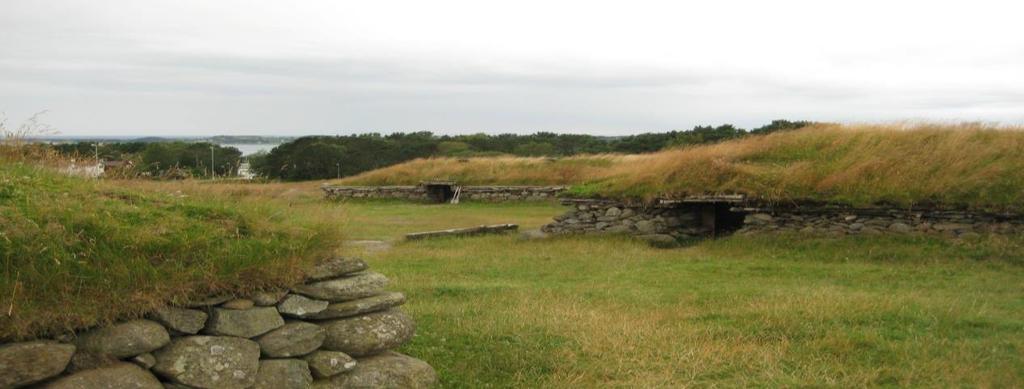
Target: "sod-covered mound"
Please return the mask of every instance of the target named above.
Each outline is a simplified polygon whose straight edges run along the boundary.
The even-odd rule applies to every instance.
[[[197,296],[223,292],[243,293],[259,288],[290,285],[301,278],[300,269],[330,252],[337,241],[334,227],[317,219],[298,217],[282,211],[281,206],[210,193],[189,196],[178,192],[138,189],[134,181],[101,181],[68,177],[55,170],[0,157],[0,287],[0,339],[5,340],[41,336],[137,316],[170,302],[180,303]]]
[[[596,155],[555,159],[527,158],[423,159],[369,172],[339,181],[343,185],[387,185],[414,184],[424,180],[446,179],[469,185],[527,184],[538,185],[572,185],[570,194],[575,196],[632,199],[678,198],[693,195],[718,194],[743,194],[765,201],[825,201],[856,205],[887,203],[906,206],[925,204],[993,210],[1024,211],[1024,132],[1019,128],[996,127],[978,124],[936,125],[839,125],[829,124],[760,136],[752,136],[719,144],[671,149],[644,155]]]

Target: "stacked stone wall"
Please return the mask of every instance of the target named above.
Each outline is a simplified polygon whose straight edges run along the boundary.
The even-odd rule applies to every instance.
[[[366,263],[358,259],[335,258],[318,265],[309,272],[307,282],[290,290],[262,292],[240,298],[233,296],[211,297],[179,307],[164,307],[145,318],[87,330],[56,339],[11,343],[0,346],[0,388],[32,387],[55,388],[276,388],[355,388],[378,387],[424,388],[434,385],[437,375],[428,364],[418,359],[391,351],[412,338],[415,328],[413,320],[398,308],[406,299],[402,293],[384,291],[388,281],[383,275],[368,271]]]
[[[737,233],[794,232],[813,234],[851,235],[902,234],[914,233],[943,235],[950,237],[968,237],[983,234],[1008,234],[1024,232],[1024,216],[1015,214],[929,209],[910,210],[891,207],[859,208],[827,206],[794,206],[792,207],[765,207],[748,209],[743,228]]]
[[[691,237],[704,235],[710,232],[701,226],[699,208],[691,206],[667,207],[656,207],[610,201],[569,200],[563,203],[573,207],[564,214],[555,217],[553,222],[542,227],[542,232],[554,234],[591,233],[626,234],[635,235],[669,235],[675,238]]]
[[[502,202],[507,201],[541,201],[557,199],[555,198],[567,188],[560,186],[461,186],[460,201]],[[425,201],[431,199],[426,187],[420,186],[324,186],[323,190],[327,199],[347,199],[351,198],[420,200]]]

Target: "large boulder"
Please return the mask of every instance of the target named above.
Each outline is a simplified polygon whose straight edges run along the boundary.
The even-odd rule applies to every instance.
[[[211,335],[223,335],[250,338],[264,334],[285,324],[283,319],[275,307],[257,307],[252,309],[240,310],[214,308],[204,332]]]
[[[379,273],[371,272],[366,272],[347,277],[311,283],[294,287],[292,291],[312,298],[334,302],[347,301],[372,296],[380,293],[387,284],[387,278]]]
[[[15,387],[31,384],[60,374],[67,366],[76,349],[74,345],[60,343],[49,341],[32,341],[30,342],[13,343],[0,346],[0,387],[4,388]]]
[[[256,339],[260,346],[263,355],[272,358],[282,358],[300,356],[313,352],[321,346],[326,336],[324,329],[315,324],[299,321],[288,323],[281,327],[261,336]]]
[[[313,299],[297,294],[291,294],[286,297],[278,304],[277,308],[280,313],[287,316],[303,318],[322,311],[327,308],[330,303],[326,301]]]
[[[360,316],[333,320],[321,323],[326,330],[327,336],[322,347],[325,350],[340,351],[355,357],[370,355],[382,352],[399,346],[412,338],[415,331],[415,326],[413,321],[408,315],[395,309]]]
[[[405,295],[399,292],[389,292],[361,299],[350,301],[330,304],[323,310],[317,313],[305,315],[306,318],[315,319],[329,319],[349,317],[383,310],[402,305],[406,300]]]
[[[173,307],[164,307],[152,312],[151,317],[155,320],[173,331],[183,334],[196,334],[205,326],[208,316],[205,312],[198,310]]]
[[[259,370],[255,382],[254,389],[304,389],[309,388],[313,380],[308,366],[305,361],[298,359],[272,359],[259,361]]]
[[[330,377],[353,369],[357,363],[355,359],[344,353],[336,351],[328,351],[320,350],[307,355],[303,359],[307,362],[313,376],[318,379]]]
[[[242,388],[254,385],[259,366],[260,348],[255,341],[234,337],[202,336],[190,336],[176,339],[171,344],[155,353],[156,363],[151,370],[162,377],[173,382],[200,388]]]
[[[133,320],[105,327],[96,328],[79,335],[75,342],[80,352],[111,355],[117,358],[127,358],[152,351],[161,348],[170,342],[170,336],[166,329],[158,323],[150,320]]]
[[[424,361],[394,352],[389,352],[378,355],[360,359],[354,369],[347,373],[337,375],[329,379],[314,382],[313,388],[322,389],[363,388],[392,388],[415,389],[429,388],[435,385],[437,381],[437,375],[433,368]]]
[[[365,270],[369,267],[364,261],[358,258],[352,258],[338,257],[326,260],[316,265],[306,272],[306,279],[316,281],[335,278],[348,274]]]
[[[43,388],[52,389],[164,389],[163,384],[150,372],[130,363],[121,362],[113,365],[89,370],[81,371],[59,379],[44,385]]]

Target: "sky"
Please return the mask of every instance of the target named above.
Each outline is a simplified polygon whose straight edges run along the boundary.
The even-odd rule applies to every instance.
[[[838,122],[973,121],[1024,124],[1024,4],[1008,1],[613,1],[346,1],[180,0],[5,0],[0,3],[0,107],[10,127],[45,109],[42,119],[65,135],[294,135],[427,130],[445,134],[549,131],[609,135],[688,129],[696,125],[729,123],[749,129],[779,118]]]

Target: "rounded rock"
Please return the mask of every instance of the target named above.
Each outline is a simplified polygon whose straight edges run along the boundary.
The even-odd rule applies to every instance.
[[[0,346],[0,388],[16,387],[35,383],[60,374],[68,365],[76,349],[74,345],[60,343],[49,341],[32,341],[28,342],[13,343]]]
[[[141,319],[129,321],[110,326],[97,328],[81,334],[75,342],[80,352],[87,352],[97,354],[107,354],[119,358],[127,358],[152,351],[161,348],[170,342],[170,335],[164,327],[155,321]]]
[[[397,309],[392,309],[361,316],[331,320],[322,323],[327,335],[322,347],[324,350],[339,351],[355,357],[371,355],[395,348],[412,338],[415,331],[415,324],[409,316]]]
[[[332,302],[339,302],[352,300],[372,296],[380,293],[387,284],[387,278],[379,273],[368,272],[354,275],[347,277],[301,285],[293,288],[295,292],[315,299],[324,300]]]
[[[42,388],[53,389],[85,389],[92,388],[115,389],[163,389],[163,385],[153,374],[131,363],[121,362],[113,365],[89,370],[81,371],[46,384]]]
[[[264,334],[285,324],[283,319],[275,307],[258,307],[245,310],[238,310],[219,308],[214,308],[204,332],[211,335],[223,335],[250,338]]]
[[[288,323],[281,327],[261,336],[256,339],[260,346],[262,355],[272,358],[281,358],[301,356],[313,352],[322,345],[326,336],[325,330],[318,325],[305,322],[297,321]]]
[[[345,353],[337,351],[316,351],[302,358],[307,362],[313,376],[318,379],[327,378],[353,369],[357,363],[355,359]]]
[[[221,387],[248,387],[254,385],[259,366],[260,347],[255,341],[234,337],[204,336],[190,336],[175,339],[171,344],[153,353],[157,361],[152,370],[165,379],[184,385],[206,388]]]
[[[437,375],[433,368],[424,361],[405,355],[394,352],[388,352],[375,356],[359,359],[354,369],[347,373],[337,375],[329,379],[315,382],[312,388],[325,389],[358,388],[395,388],[420,389],[433,387],[437,382]]]
[[[302,389],[309,388],[313,380],[308,366],[305,361],[298,359],[273,359],[259,361],[259,369],[255,380],[254,389]]]

